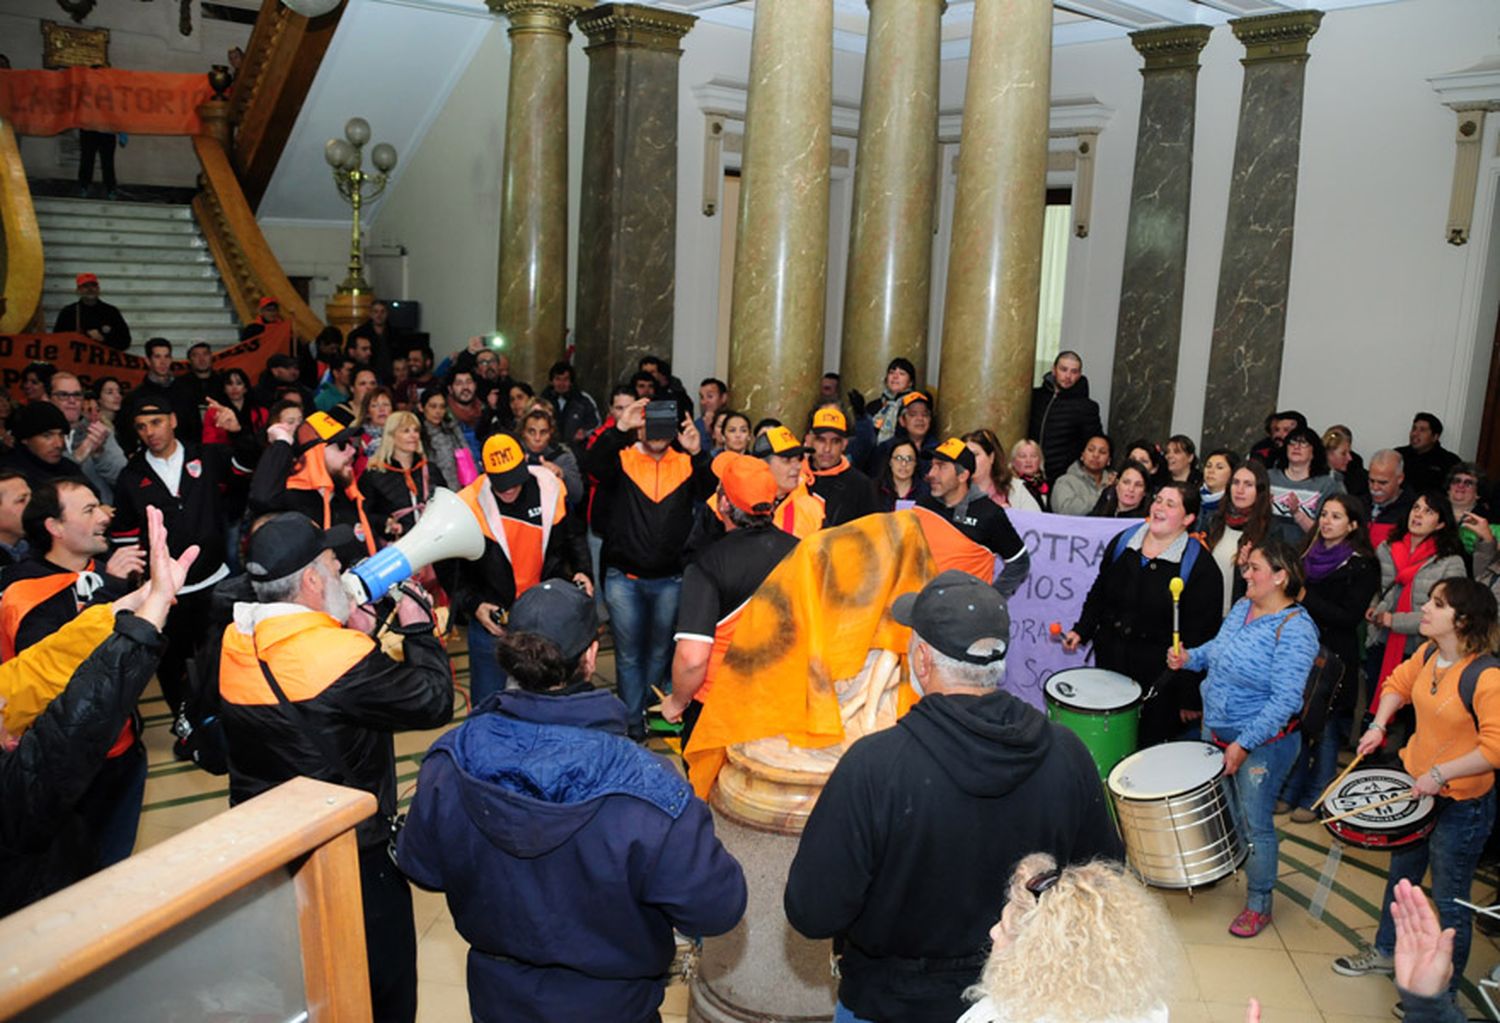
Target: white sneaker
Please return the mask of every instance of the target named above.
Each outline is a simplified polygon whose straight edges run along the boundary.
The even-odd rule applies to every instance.
[[[1392,958],[1381,954],[1372,946],[1366,948],[1355,954],[1336,957],[1333,961],[1332,968],[1336,973],[1346,976],[1361,976],[1369,974],[1378,974],[1388,976],[1394,976],[1394,962]]]

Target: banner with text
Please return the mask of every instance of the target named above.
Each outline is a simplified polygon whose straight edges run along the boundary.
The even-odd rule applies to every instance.
[[[1030,575],[1009,601],[1011,645],[1006,660],[1006,690],[1039,708],[1043,707],[1043,685],[1055,671],[1092,665],[1092,648],[1084,646],[1072,654],[1065,652],[1059,638],[1050,632],[1053,622],[1065,633],[1077,620],[1112,539],[1126,529],[1141,525],[1139,520],[1069,516],[1010,509],[1006,512],[1030,553]]]
[[[75,67],[58,70],[0,70],[0,115],[9,120],[18,135],[51,136],[72,128],[146,135],[196,135],[202,131],[197,108],[213,96],[205,74],[153,72]]]
[[[91,388],[100,377],[114,377],[127,391],[145,380],[147,364],[142,356],[121,352],[81,334],[0,335],[0,385],[17,401],[25,401],[20,386],[23,371],[32,362],[49,362],[57,371],[75,374],[86,387]],[[291,352],[286,339],[274,342],[262,336],[257,336],[214,352],[214,367],[219,373],[234,367],[245,371],[253,383],[258,381],[271,355]],[[173,363],[174,374],[187,373],[187,362],[178,360]]]

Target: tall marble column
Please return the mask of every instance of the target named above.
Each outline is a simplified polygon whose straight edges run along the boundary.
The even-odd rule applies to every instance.
[[[640,357],[649,353],[668,358],[672,356],[677,186],[677,117],[680,41],[696,21],[692,16],[630,4],[605,4],[578,16],[577,26],[588,38],[589,69],[579,219],[579,250],[574,337],[580,385],[602,399],[610,387],[634,371]]]
[[[867,389],[880,382],[891,359],[902,355],[926,370],[933,207],[937,165],[937,130],[941,16],[947,0],[868,0],[870,15],[864,70],[840,367],[846,386]]]
[[[570,21],[594,0],[488,0],[491,10],[508,18],[511,46],[503,175],[497,321],[515,378],[536,382],[564,351],[566,303],[567,189],[567,67]]]
[[[1051,0],[975,0],[960,144],[959,165],[945,305],[938,401],[944,431],[951,433],[990,426],[1007,446],[1021,437],[1025,431],[1035,355],[1045,201],[1050,95],[1052,8]]]
[[[1244,79],[1205,399],[1204,448],[1223,445],[1244,451],[1262,434],[1265,416],[1274,410],[1278,397],[1292,253],[1305,73],[1309,41],[1320,26],[1322,11],[1297,11],[1232,20],[1229,25],[1246,48]]]
[[[828,236],[832,101],[832,0],[758,0],[754,13],[731,315],[730,385],[738,406],[756,418],[774,415],[799,431],[815,400],[823,364]]]
[[[1187,254],[1198,57],[1212,30],[1209,26],[1187,25],[1132,33],[1131,41],[1144,58],[1142,96],[1128,221],[1111,390],[1110,432],[1118,438],[1147,437],[1164,439],[1170,434],[1176,383]]]

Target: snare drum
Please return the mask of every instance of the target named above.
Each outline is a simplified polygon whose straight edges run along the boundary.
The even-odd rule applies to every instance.
[[[1436,827],[1435,802],[1431,796],[1413,796],[1330,822],[1324,819],[1324,826],[1331,834],[1347,843],[1369,849],[1390,850],[1421,842]],[[1356,769],[1350,772],[1318,809],[1320,819],[1338,815],[1359,807],[1380,803],[1400,793],[1409,791],[1414,783],[1413,777],[1398,769],[1379,767]]]
[[[1108,785],[1130,865],[1145,883],[1160,887],[1193,889],[1232,874],[1248,855],[1248,847],[1239,835],[1230,803],[1229,780],[1223,774],[1223,753],[1209,742],[1187,741],[1161,744],[1126,757],[1109,774]]]
[[[1080,668],[1057,672],[1048,679],[1043,690],[1049,719],[1064,725],[1078,735],[1090,752],[1104,780],[1114,766],[1136,750],[1142,695],[1141,686],[1125,675],[1097,668]]]

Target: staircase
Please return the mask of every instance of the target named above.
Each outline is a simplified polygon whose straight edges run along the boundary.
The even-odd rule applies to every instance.
[[[201,338],[216,348],[235,343],[240,328],[209,250],[189,207],[147,203],[36,197],[33,201],[43,244],[45,271],[42,303],[45,328],[50,330],[60,308],[76,300],[75,276],[88,271],[99,276],[102,300],[118,307],[131,328],[133,354],[142,354],[145,340],[161,336],[173,342],[175,353],[181,358],[189,344]]]

